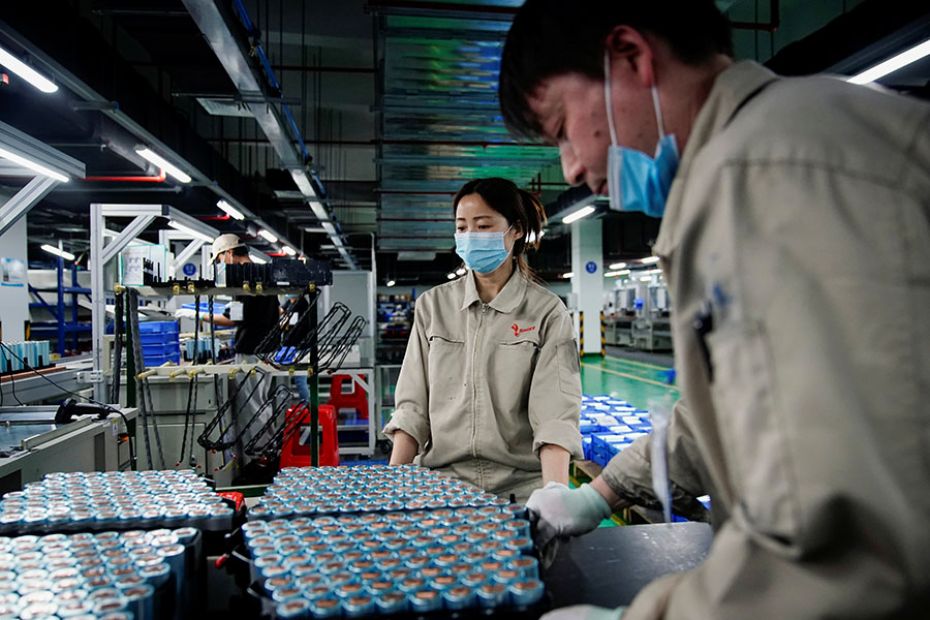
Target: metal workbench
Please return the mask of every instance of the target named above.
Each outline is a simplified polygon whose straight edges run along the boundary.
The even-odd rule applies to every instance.
[[[70,392],[74,392],[88,388],[90,386],[78,382],[78,374],[90,369],[90,358],[71,361],[66,364],[36,371],[27,370],[0,377],[0,394],[4,405],[17,405],[17,400],[25,404],[37,403],[64,397]]]

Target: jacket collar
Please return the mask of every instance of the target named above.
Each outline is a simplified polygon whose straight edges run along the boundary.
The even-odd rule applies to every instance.
[[[502,313],[512,313],[524,299],[527,286],[527,279],[515,268],[509,280],[498,294],[488,305],[495,310]],[[462,279],[464,283],[464,296],[461,310],[465,310],[480,300],[476,286],[474,273],[470,270]]]
[[[709,95],[697,117],[690,133],[671,192],[653,253],[661,256],[669,254],[676,244],[678,223],[682,217],[680,206],[684,197],[684,188],[692,164],[704,147],[731,122],[745,104],[767,86],[778,79],[777,75],[754,61],[743,61],[735,63],[721,73],[716,79]]]

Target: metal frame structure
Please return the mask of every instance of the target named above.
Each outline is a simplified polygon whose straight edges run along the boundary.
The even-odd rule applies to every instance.
[[[95,203],[90,205],[90,264],[91,280],[94,398],[103,401],[106,397],[105,384],[102,377],[104,348],[104,336],[106,313],[106,296],[108,292],[105,281],[105,265],[114,258],[134,239],[149,227],[156,219],[163,218],[169,221],[175,221],[187,227],[214,238],[220,234],[217,230],[171,206],[158,204],[107,204]],[[104,232],[108,218],[132,218],[132,221],[106,245]]]
[[[0,121],[0,147],[47,167],[56,172],[69,176],[82,178],[85,174],[85,167],[83,163]],[[12,172],[33,178],[13,196],[0,206],[0,236],[7,231],[37,203],[62,182],[27,169],[14,167]],[[5,167],[4,172],[10,172],[9,167]]]
[[[261,97],[262,103],[242,103],[254,117],[283,165],[290,173],[303,199],[320,222],[332,242],[350,269],[358,269],[358,264],[348,251],[327,210],[313,185],[303,154],[296,148],[289,131],[286,119],[293,123],[290,113],[286,108],[279,109],[269,101],[265,101],[263,87],[252,67],[247,53],[239,43],[229,23],[215,0],[181,0],[203,34],[208,44],[217,56],[241,96],[245,98]],[[263,54],[260,45],[256,44],[251,53]]]

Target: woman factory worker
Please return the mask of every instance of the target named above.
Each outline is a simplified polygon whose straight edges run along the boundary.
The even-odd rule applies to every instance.
[[[528,247],[536,248],[546,216],[538,199],[504,178],[470,180],[456,195],[453,204],[456,221],[456,251],[468,269],[467,275],[430,290],[417,298],[414,323],[396,389],[396,410],[384,431],[394,442],[390,464],[418,463],[454,475],[492,493],[525,501],[532,491],[551,481],[567,483],[570,457],[582,457],[579,424],[581,390],[578,354],[569,313],[556,295],[537,284],[524,256]]]

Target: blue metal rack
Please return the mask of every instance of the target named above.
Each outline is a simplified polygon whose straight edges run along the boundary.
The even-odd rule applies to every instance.
[[[64,286],[64,260],[60,257],[57,262],[57,288],[36,288],[29,284],[29,292],[36,301],[30,303],[30,308],[43,308],[55,317],[56,321],[47,321],[33,322],[30,328],[33,335],[40,335],[50,339],[55,337],[56,343],[56,350],[59,355],[64,355],[68,336],[73,338],[73,349],[78,349],[81,333],[90,333],[92,329],[91,322],[82,322],[78,320],[79,314],[78,297],[83,294],[90,300],[91,289],[79,287],[77,266],[71,265],[71,286]],[[42,293],[57,293],[57,300],[53,306],[42,297]],[[66,296],[71,296],[70,304],[66,304]],[[70,308],[70,320],[67,312]]]

